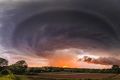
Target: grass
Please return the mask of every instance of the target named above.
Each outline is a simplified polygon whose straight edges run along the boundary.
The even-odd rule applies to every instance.
[[[10,77],[12,76],[9,75],[5,75],[7,76],[0,76],[0,80],[13,80],[15,79]]]
[[[7,76],[0,76],[0,80],[31,80],[29,79],[28,78],[24,76],[16,77],[13,78],[9,75],[5,75]]]
[[[8,73],[8,75],[0,75],[0,80],[15,80],[15,76],[10,72],[12,71],[6,70]]]
[[[11,71],[7,70],[6,70],[8,73],[8,75],[0,75],[0,80],[29,80],[26,76],[22,75],[18,77],[19,76],[14,75]]]

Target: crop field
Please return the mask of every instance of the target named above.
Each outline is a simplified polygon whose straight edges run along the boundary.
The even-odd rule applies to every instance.
[[[41,74],[33,75],[17,75],[14,77],[10,77],[9,75],[5,76],[1,76],[0,79],[1,80],[120,80],[120,74],[106,74],[92,73],[84,73],[86,74],[82,73],[39,73]]]
[[[92,73],[84,73],[86,74],[82,73],[41,73],[43,74],[36,75],[28,76],[29,79],[34,80],[41,80],[39,79],[44,80],[50,80],[48,79],[53,80],[120,80],[120,75],[116,74],[106,74]]]

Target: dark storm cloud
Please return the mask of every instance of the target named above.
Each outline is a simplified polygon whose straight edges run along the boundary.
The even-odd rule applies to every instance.
[[[79,59],[79,61],[81,61],[94,64],[108,65],[119,65],[120,67],[120,60],[112,57],[106,57],[108,58],[104,57],[100,57],[96,59],[97,58],[93,58],[88,56],[84,56],[84,57]]]
[[[106,43],[106,45],[112,44],[107,41],[111,41],[113,39],[117,39],[116,33],[114,31],[110,25],[100,19],[95,16],[89,14],[77,12],[75,11],[67,11],[61,10],[63,11],[53,11],[48,13],[44,13],[40,15],[34,16],[33,17],[26,20],[18,25],[14,32],[12,40],[13,40],[13,46],[15,47],[24,48],[24,49],[26,48],[22,46],[25,46],[29,48],[31,48],[36,51],[37,49],[37,51],[45,49],[53,50],[55,48],[67,48],[66,46],[70,47],[75,47],[74,44],[77,47],[82,47],[81,44],[82,39],[84,39],[86,43],[82,42],[82,43],[88,45],[91,40],[92,45],[93,44],[97,44],[101,43],[101,45],[99,47],[105,43]],[[109,40],[107,39],[105,38],[109,38]],[[85,46],[87,47],[89,46]]]
[[[22,3],[18,4],[20,3],[14,3],[17,5],[12,5],[13,3],[12,3],[8,5],[8,2],[6,5],[11,9],[8,9],[2,13],[3,17],[4,18],[0,19],[4,21],[2,22],[3,26],[1,29],[2,45],[7,48],[12,48],[21,51],[27,51],[31,52],[32,51],[36,53],[44,53],[44,51],[48,51],[52,50],[70,48],[85,48],[92,47],[95,49],[103,48],[104,49],[119,48],[119,22],[120,18],[118,14],[120,13],[119,7],[118,0],[112,1],[113,0],[99,1],[94,1],[96,0],[90,1],[86,1],[82,0],[78,1],[77,0],[73,1],[74,0],[67,1],[69,0],[61,1],[54,1],[56,0],[49,1],[45,0],[45,1],[29,3],[20,2]],[[6,8],[2,10],[4,10],[7,8],[3,7]]]

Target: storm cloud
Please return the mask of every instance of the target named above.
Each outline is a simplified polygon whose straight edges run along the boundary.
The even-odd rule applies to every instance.
[[[120,67],[120,60],[112,57],[103,57],[95,58],[87,56],[83,56],[85,57],[79,59],[79,61],[81,61],[94,64],[109,65],[119,65]]]
[[[119,13],[120,15],[120,10],[119,1],[117,0],[96,1],[94,0],[91,1],[87,0],[88,1],[80,0],[81,1],[75,0],[68,0],[62,1],[50,0],[52,1],[44,0],[46,1],[40,0],[42,1],[36,1],[24,2],[24,1],[17,3],[19,2],[8,3],[7,1],[3,3],[1,1],[0,10],[0,43],[2,47],[6,50],[15,50],[19,52],[17,53],[23,54],[32,53],[30,54],[35,54],[39,56],[52,55],[52,51],[53,51],[72,48],[81,49],[89,49],[98,50],[100,51],[102,49],[107,51],[112,51],[116,50],[116,52],[113,52],[112,55],[116,54],[119,55],[119,51],[117,51],[120,47],[120,39],[119,41],[120,35],[119,29],[120,23],[119,25],[120,18]]]

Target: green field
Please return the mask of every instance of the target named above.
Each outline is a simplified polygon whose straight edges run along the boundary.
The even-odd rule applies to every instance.
[[[5,75],[7,76],[2,76],[1,75],[0,80],[32,80],[27,78],[28,77],[22,76],[18,76],[20,77],[14,76],[16,77],[12,77],[9,75]]]
[[[89,73],[82,74],[80,73],[41,73],[37,75],[13,75],[15,76],[8,75],[4,76],[0,76],[0,80],[120,80],[120,74],[101,74],[97,73],[99,74],[95,73],[91,73],[93,74]]]
[[[6,76],[0,76],[0,80],[12,80],[10,76],[8,75]]]

